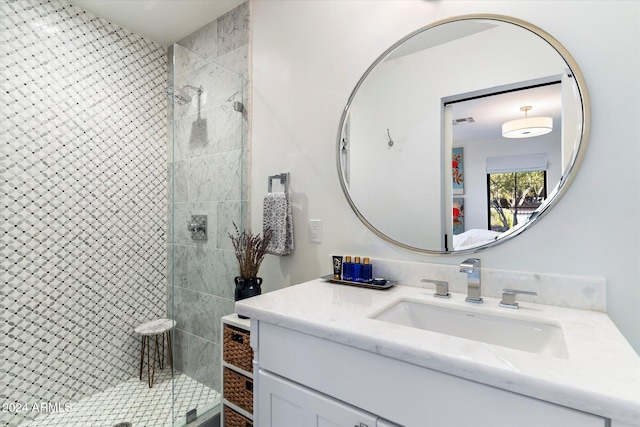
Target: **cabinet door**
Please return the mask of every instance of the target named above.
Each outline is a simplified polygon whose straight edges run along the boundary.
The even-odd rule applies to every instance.
[[[377,417],[340,401],[333,399],[302,386],[265,372],[259,371],[259,386],[258,395],[259,403],[258,426],[263,427],[280,427],[284,426],[301,427],[375,427]]]

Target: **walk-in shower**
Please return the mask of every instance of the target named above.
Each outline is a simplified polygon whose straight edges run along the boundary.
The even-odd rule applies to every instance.
[[[98,339],[90,349],[88,340],[74,344],[87,347],[88,352],[107,351],[120,358],[121,380],[105,388],[84,393],[70,405],[71,411],[30,417],[21,421],[19,425],[25,427],[75,426],[110,427],[121,425],[164,427],[184,426],[189,416],[212,417],[219,411],[221,402],[220,317],[234,312],[233,289],[233,270],[236,266],[230,242],[225,238],[233,223],[243,224],[243,206],[246,196],[243,166],[246,156],[243,127],[243,76],[213,61],[199,58],[198,67],[190,68],[183,64],[198,54],[175,44],[171,50],[174,58],[169,85],[163,92],[169,96],[163,105],[170,111],[168,141],[166,146],[168,174],[158,173],[147,178],[144,189],[166,189],[154,193],[155,210],[146,213],[157,216],[153,220],[161,234],[155,243],[167,241],[166,265],[159,265],[161,257],[155,257],[155,276],[149,276],[148,280],[161,281],[158,270],[167,270],[167,284],[156,283],[154,299],[135,302],[115,295],[108,304],[119,310],[118,318],[128,319],[127,310],[138,313],[135,318],[120,323],[114,318],[112,326],[123,331],[128,356],[120,356],[122,344],[100,346]],[[133,333],[133,327],[147,321],[166,317],[177,322],[171,331],[173,371],[169,365],[169,349],[159,351],[156,358],[153,340],[147,340],[147,356],[140,358],[140,337]],[[91,326],[79,318],[87,315],[100,317],[103,313],[100,306],[76,310],[75,301],[62,302],[61,316],[80,316],[76,323]],[[211,219],[207,240],[194,239],[189,229],[192,215],[204,215]],[[116,273],[121,263],[115,242],[113,247],[98,250],[106,264],[102,268],[113,268]],[[130,256],[150,250],[142,244],[127,240],[121,226],[118,232],[131,246]],[[144,203],[150,203],[148,199],[132,200],[132,212],[145,213]],[[104,200],[106,212],[117,211],[119,199]],[[75,211],[72,205],[63,205],[62,218],[69,218]],[[115,285],[126,295],[129,284],[126,280]],[[99,169],[92,177],[98,182],[106,178]],[[63,358],[70,347],[64,346],[57,354]],[[123,175],[121,186],[127,187],[127,176]],[[162,370],[155,359],[167,362]],[[91,278],[85,278],[86,287],[90,286]],[[130,290],[137,295],[148,291]],[[106,292],[107,285],[96,292]],[[146,381],[151,372],[153,381]],[[145,231],[137,228],[138,236]],[[90,329],[89,334],[101,332]],[[161,90],[154,96],[161,98]],[[95,374],[84,372],[89,378]],[[112,224],[106,219],[100,223]],[[187,169],[195,173],[184,174]],[[149,348],[154,356],[149,358]]]
[[[104,427],[123,426],[176,427],[185,425],[188,413],[205,418],[214,414],[221,401],[220,318],[234,312],[233,279],[237,266],[227,234],[233,223],[242,224],[246,210],[246,127],[237,106],[246,103],[246,42],[211,51],[212,40],[231,40],[219,31],[235,32],[248,21],[248,5],[241,6],[222,19],[227,25],[210,24],[169,49],[85,12],[66,0],[23,0],[0,3],[0,16],[6,31],[0,80],[4,81],[0,107],[0,137],[4,148],[0,184],[2,234],[0,240],[1,299],[3,346],[0,427]],[[152,387],[148,386],[146,356],[140,380],[141,338],[135,327],[154,319],[171,319],[177,323],[171,331],[173,365],[155,366]],[[192,214],[208,216],[208,240],[193,240],[188,228]],[[42,38],[42,28],[51,29],[50,37]],[[167,52],[173,58],[167,70]]]

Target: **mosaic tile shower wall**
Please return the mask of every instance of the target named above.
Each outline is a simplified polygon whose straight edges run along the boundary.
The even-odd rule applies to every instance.
[[[1,286],[0,299],[2,347],[1,371],[1,403],[73,402],[137,375],[140,344],[132,328],[147,319],[166,315],[166,220],[167,201],[166,142],[166,49],[133,33],[98,18],[62,0],[3,0],[0,4],[0,136],[2,149],[0,162]],[[0,425],[12,426],[38,413],[10,414],[4,411],[0,413]]]
[[[238,273],[238,267],[227,232],[233,230],[233,221],[241,227],[247,211],[247,108],[248,41],[249,37],[249,5],[244,3],[180,41],[171,51],[175,58],[175,85],[193,99],[189,102],[174,102],[175,115],[170,123],[170,139],[174,188],[173,211],[174,226],[173,265],[173,309],[177,323],[174,338],[176,368],[180,371],[215,390],[221,390],[220,331],[220,317],[234,312],[234,278]],[[187,228],[191,215],[208,215],[208,241],[192,240]],[[233,101],[241,101],[245,107],[243,112],[234,111]],[[195,88],[203,88],[199,96]]]

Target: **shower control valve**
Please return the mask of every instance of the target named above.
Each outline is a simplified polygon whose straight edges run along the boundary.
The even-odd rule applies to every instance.
[[[188,229],[191,233],[192,240],[207,240],[207,215],[192,215],[190,223],[188,225]]]

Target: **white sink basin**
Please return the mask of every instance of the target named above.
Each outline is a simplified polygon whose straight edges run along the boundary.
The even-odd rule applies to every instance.
[[[566,347],[561,327],[552,321],[531,321],[482,313],[477,310],[469,311],[462,309],[452,308],[405,300],[400,300],[389,307],[369,317],[378,320],[458,337],[519,350],[560,358],[568,358]]]

